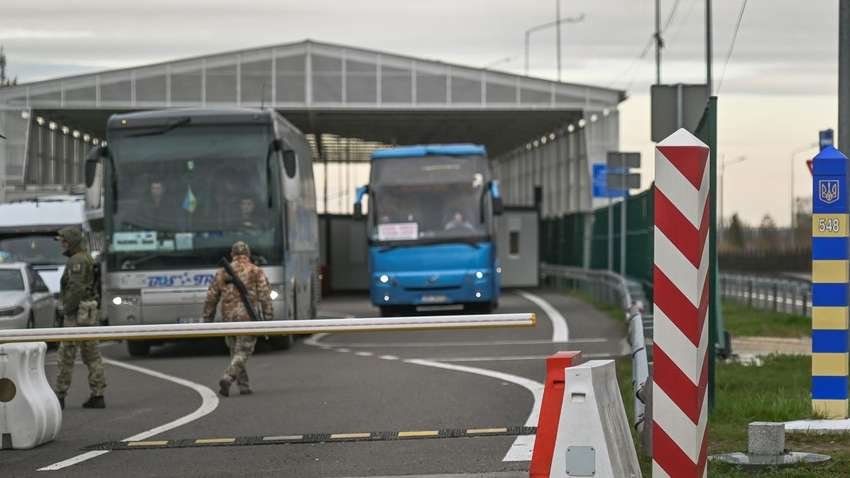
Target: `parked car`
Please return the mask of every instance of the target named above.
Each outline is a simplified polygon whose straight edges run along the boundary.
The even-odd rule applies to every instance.
[[[0,329],[35,328],[53,327],[55,323],[57,301],[39,274],[29,264],[18,262],[13,263],[0,263]]]

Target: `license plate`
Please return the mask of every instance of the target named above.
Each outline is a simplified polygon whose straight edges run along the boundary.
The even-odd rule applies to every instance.
[[[448,297],[444,295],[422,295],[422,303],[431,304],[435,304],[444,303],[448,301]]]
[[[178,318],[178,323],[181,324],[186,324],[203,323],[203,318],[191,317],[184,317],[182,318]]]

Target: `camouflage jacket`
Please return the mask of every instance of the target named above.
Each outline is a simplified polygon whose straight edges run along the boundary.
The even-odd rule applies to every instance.
[[[238,288],[229,279],[227,272],[222,269],[216,273],[212,283],[208,289],[203,314],[205,320],[210,321],[214,320],[217,304],[221,301],[222,321],[248,321],[252,319],[244,307]],[[273,320],[273,312],[268,279],[262,269],[251,263],[250,259],[244,256],[236,256],[230,265],[243,283],[248,292],[250,303],[256,307],[260,304],[259,312],[262,320]]]
[[[79,248],[72,254],[68,260],[60,281],[60,298],[65,315],[73,315],[77,313],[81,301],[94,299],[93,289],[94,279],[94,261],[85,249]]]

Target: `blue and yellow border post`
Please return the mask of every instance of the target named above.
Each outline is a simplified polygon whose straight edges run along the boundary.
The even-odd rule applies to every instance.
[[[813,175],[812,256],[812,404],[814,412],[827,418],[838,419],[848,418],[848,308],[850,297],[850,264],[850,244],[848,240],[848,204],[848,158],[834,147],[826,147],[814,158]]]

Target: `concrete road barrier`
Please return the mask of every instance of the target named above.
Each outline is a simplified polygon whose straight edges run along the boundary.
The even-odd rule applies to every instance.
[[[44,372],[46,344],[42,342],[35,343],[0,344],[0,441],[2,449],[29,449],[53,440],[61,429],[62,413],[56,396],[49,385]]]
[[[638,478],[642,476],[634,444],[619,389],[613,360],[595,360],[566,368],[563,401],[550,473],[551,478],[593,477],[600,478]]]

